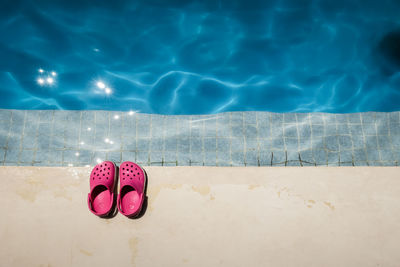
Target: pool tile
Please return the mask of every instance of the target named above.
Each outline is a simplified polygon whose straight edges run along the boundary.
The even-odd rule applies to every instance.
[[[281,163],[285,163],[286,161],[286,152],[284,151],[274,150],[273,153],[272,158],[273,156],[272,160],[272,164]]]
[[[284,131],[284,136],[287,137],[291,137],[296,138],[298,137],[297,128],[296,124],[287,124],[286,126],[285,124]]]
[[[302,150],[310,149],[312,147],[310,135],[308,138],[306,137],[301,138],[299,141],[299,149]]]
[[[204,162],[204,156],[203,152],[192,152],[190,156],[191,162],[192,165],[195,166],[202,166]]]
[[[280,137],[271,139],[271,147],[273,148],[280,149],[284,149],[284,142],[283,138],[278,138]]]
[[[165,138],[164,143],[164,147],[165,151],[177,151],[178,141],[177,139],[171,138]]]
[[[232,161],[232,164],[235,166],[244,166],[244,152],[242,151],[232,151],[231,157]]]
[[[400,149],[400,135],[394,135],[396,136],[391,136],[391,141],[393,149]]]
[[[361,125],[359,124],[350,124],[350,131],[351,135],[355,136],[359,135],[363,135],[364,133],[363,134],[363,129]]]
[[[324,126],[322,125],[313,125],[312,128],[312,135],[315,137],[321,137],[325,135]]]
[[[351,149],[353,145],[353,143],[351,137],[347,135],[341,135],[339,136],[338,137],[339,144],[340,146],[340,150],[347,149]]]
[[[371,150],[367,149],[367,157],[369,162],[376,161],[380,161],[380,157],[379,152],[378,150]]]
[[[400,124],[400,112],[394,112],[392,113],[388,113],[389,119],[389,123],[392,124]]]
[[[217,151],[221,153],[218,154],[224,154],[222,153],[229,154],[226,152],[229,152],[230,148],[230,139],[228,138],[218,138],[217,141]]]
[[[178,148],[177,148],[180,153],[189,153],[190,151],[190,141],[189,137],[178,138]],[[214,150],[215,152],[215,147]]]
[[[244,120],[245,124],[255,124],[253,125],[257,124],[257,120],[256,113],[258,112],[247,111],[249,112],[245,112],[243,113],[244,117]]]
[[[136,155],[136,160],[139,164],[144,165],[148,165],[149,161],[149,152],[145,151],[138,151]]]
[[[0,111],[0,147],[7,155],[5,164],[32,165],[29,153],[36,153],[35,164],[54,166],[67,165],[72,162],[76,166],[84,166],[96,162],[96,156],[103,158],[110,157],[122,160],[129,153],[140,160],[144,164],[163,164],[162,159],[167,165],[186,164],[220,166],[259,166],[271,166],[272,149],[276,155],[272,166],[300,164],[296,154],[300,151],[302,165],[338,165],[340,156],[340,165],[379,164],[383,165],[398,164],[396,151],[400,151],[400,113],[373,113],[340,114],[302,113],[292,114],[260,112],[236,112],[214,115],[172,116],[141,114],[130,115],[126,112],[91,111]],[[33,151],[20,156],[18,151],[22,147],[26,151]],[[286,158],[280,162],[276,162],[283,154]],[[105,142],[105,138],[112,140],[113,144]],[[81,154],[77,157],[73,154],[77,151]],[[143,152],[139,157],[137,152]],[[354,162],[350,161],[352,154]],[[25,162],[19,161],[23,157]]]
[[[325,139],[325,145],[326,149],[333,151],[339,151],[339,145],[337,136],[326,136]]]
[[[393,123],[391,124],[390,125],[390,135],[400,135],[400,123]]]
[[[231,150],[234,151],[241,151],[243,154],[244,146],[244,139],[243,137],[241,138],[232,138],[231,141]]]
[[[258,129],[258,137],[263,138],[267,138],[271,135],[270,132],[270,127],[266,125],[262,126],[259,126]]]
[[[354,124],[361,124],[361,117],[359,113],[350,113],[352,114],[348,114],[348,117],[349,123]]]
[[[150,147],[150,138],[140,138],[138,137],[136,141],[136,147],[137,151],[149,151]]]
[[[312,150],[301,150],[299,154],[300,154],[300,157],[302,161],[308,162],[314,164],[315,162],[313,155],[313,154]]]
[[[150,159],[151,165],[154,165],[154,163],[162,163],[163,165],[163,152],[161,151],[151,151],[150,154]]]
[[[243,126],[241,125],[234,125],[236,126],[232,126],[231,131],[231,136],[234,137],[242,137],[244,133],[243,128]]]
[[[272,162],[272,152],[268,151],[260,151],[259,154],[259,160],[260,166],[271,166]]]
[[[338,164],[339,162],[339,153],[337,152],[332,152],[328,151],[327,156],[328,165],[332,164],[330,163]]]
[[[136,139],[134,138],[124,138],[123,141],[123,146],[122,146],[124,150],[136,150]]]
[[[282,127],[283,119],[283,114],[277,113],[271,113],[270,119],[270,123],[273,128]]]
[[[51,148],[48,152],[48,158],[49,162],[56,163],[64,162],[63,161],[63,151],[61,150],[51,150]]]
[[[163,138],[157,137],[155,137],[150,139],[150,151],[163,151],[163,146],[164,142]]]
[[[298,149],[298,139],[296,138],[286,138],[284,139],[285,143],[285,149],[289,151],[294,151],[292,150],[297,151]]]
[[[310,138],[311,136],[311,126],[307,124],[302,124],[304,125],[299,125],[298,128],[299,137],[302,138]]]
[[[377,135],[377,133],[376,129],[375,124],[364,124],[363,127],[363,131],[364,135]]]
[[[285,166],[301,166],[301,165],[300,161],[288,161]]]
[[[246,153],[245,157],[246,161],[246,166],[248,165],[253,166],[257,166],[259,165],[258,158],[258,152],[253,150],[247,150]]]
[[[257,136],[257,127],[254,125],[246,125],[244,131],[245,129],[245,133],[244,134],[246,138],[256,138]]]
[[[255,138],[248,138],[246,139],[245,140],[245,144],[246,150],[251,150],[255,151],[258,150],[258,140]]]
[[[313,153],[315,161],[317,165],[326,165],[327,163],[327,155],[325,150],[313,150]]]
[[[229,148],[226,150],[221,150],[221,151],[220,153],[217,149],[217,161],[220,162],[218,161],[223,161],[230,162],[231,160],[231,155],[229,149]]]
[[[12,115],[12,111],[10,110],[6,110],[2,109],[4,110],[0,110],[0,121],[10,121],[11,115]]]
[[[340,158],[340,162],[353,162],[353,155],[352,150],[343,150],[345,151],[341,150],[339,154]]]
[[[381,161],[395,161],[394,155],[392,150],[391,150],[384,149],[379,151],[380,153],[380,157]]]
[[[296,114],[294,113],[284,113],[283,116],[283,122],[286,123],[297,123],[297,121]]]
[[[289,161],[300,161],[299,153],[295,150],[290,150],[286,152],[288,162]]]
[[[337,134],[340,135],[348,135],[350,134],[350,130],[348,125],[346,124],[338,124],[337,127]]]
[[[382,149],[390,149],[392,147],[391,142],[391,138],[388,136],[377,136],[379,148]]]
[[[117,151],[110,151],[112,152],[107,152],[107,160],[111,161],[118,164],[121,163],[121,152]]]
[[[123,151],[122,154],[121,158],[122,162],[127,161],[131,161],[135,162],[136,160],[136,152],[132,151]]]
[[[316,125],[323,125],[324,123],[323,115],[320,113],[310,113],[310,120],[314,127],[314,123]]]
[[[336,121],[339,124],[347,124],[348,122],[348,118],[347,114],[337,114],[335,115]]]
[[[370,150],[373,150],[371,149],[377,150],[378,148],[377,137],[375,136],[366,136],[365,139],[366,139],[365,143],[365,147]]]
[[[353,150],[354,160],[356,162],[362,162],[367,161],[367,159],[366,150],[364,149],[355,149]]]
[[[270,144],[270,140],[268,139],[258,139],[258,145],[259,151],[265,151],[269,149],[270,149],[271,145]]]
[[[216,151],[205,151],[204,156],[204,164],[207,166],[212,165],[216,165],[216,157],[217,159]]]
[[[335,124],[326,124],[325,127],[325,133],[323,133],[327,136],[336,135],[337,133],[337,125]]]
[[[196,137],[192,137],[190,140],[190,150],[193,151],[202,151],[203,149],[203,142],[202,138]]]

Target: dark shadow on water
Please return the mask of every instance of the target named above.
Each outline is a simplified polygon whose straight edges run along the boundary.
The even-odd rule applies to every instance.
[[[378,47],[381,64],[382,70],[385,74],[390,75],[399,71],[400,69],[400,29],[390,32],[383,37],[380,42]]]

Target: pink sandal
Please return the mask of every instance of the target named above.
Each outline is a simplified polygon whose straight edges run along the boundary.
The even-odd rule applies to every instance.
[[[116,171],[117,169],[114,163],[110,161],[105,161],[95,166],[91,173],[90,178],[90,192],[88,195],[88,206],[91,212],[96,215],[101,217],[106,216],[111,212],[114,201],[114,192],[116,177]]]
[[[127,161],[122,163],[120,167],[119,173],[120,181],[120,192],[118,196],[118,200],[117,205],[119,212],[128,217],[135,217],[139,215],[141,211],[145,197],[146,175],[140,166],[132,162]]]

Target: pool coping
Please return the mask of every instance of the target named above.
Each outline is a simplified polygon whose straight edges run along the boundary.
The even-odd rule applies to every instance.
[[[0,111],[0,165],[9,166],[82,166],[93,165],[100,161],[109,160],[119,163],[129,159],[145,166],[398,166],[400,161],[400,112],[369,112],[344,114],[322,113],[298,113],[246,112],[231,112],[208,115],[165,115],[112,111],[12,110],[4,110]]]

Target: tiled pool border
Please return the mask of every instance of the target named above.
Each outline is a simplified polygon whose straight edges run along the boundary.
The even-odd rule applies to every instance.
[[[375,112],[344,114],[310,113],[231,112],[209,115],[162,115],[112,111],[0,110],[0,164],[19,166],[83,166],[92,165],[101,160],[111,160],[117,163],[130,160],[146,166],[269,166],[398,166],[400,161],[400,112],[381,113]]]

